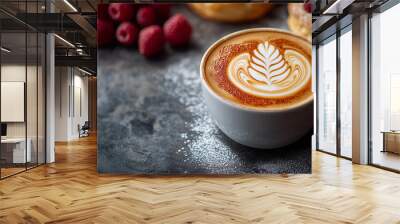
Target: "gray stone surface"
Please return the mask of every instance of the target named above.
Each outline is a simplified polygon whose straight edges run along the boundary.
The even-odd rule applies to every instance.
[[[235,25],[221,24],[203,20],[182,6],[177,9],[188,17],[194,28],[194,33],[190,47],[186,49],[172,49],[168,47],[163,56],[152,60],[148,60],[139,55],[136,49],[123,48],[119,47],[102,49],[98,50],[98,172],[105,173],[166,174],[232,174],[255,173],[311,173],[311,134],[291,146],[275,150],[259,150],[245,147],[232,141],[223,134],[214,124],[201,97],[201,89],[199,75],[199,64],[204,51],[215,41],[226,34],[246,28],[257,27],[268,27],[287,28],[285,7],[278,8],[266,18],[255,23]]]

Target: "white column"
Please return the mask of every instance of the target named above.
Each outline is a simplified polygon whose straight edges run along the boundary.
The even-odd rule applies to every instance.
[[[363,15],[353,20],[352,29],[353,33],[352,38],[353,53],[352,58],[353,65],[352,67],[353,71],[352,90],[353,97],[352,104],[352,159],[354,163],[363,164],[368,164],[368,38],[368,15]]]
[[[55,162],[55,147],[54,143],[55,123],[55,45],[54,34],[50,33],[46,35],[46,95],[46,163],[50,163]],[[46,1],[46,12],[54,12],[54,6],[50,1]]]
[[[313,127],[312,144],[312,150],[316,150],[316,132],[317,122],[316,118],[317,114],[316,115],[317,110],[316,109],[317,105],[316,96],[316,84],[317,86],[316,79],[316,74],[317,70],[316,65],[316,50],[317,50],[315,45],[313,45],[312,48],[312,91],[314,95],[314,111],[313,122],[314,126]]]
[[[51,163],[55,161],[55,147],[54,143],[55,123],[55,49],[54,34],[47,34],[46,39],[46,50],[47,48],[46,56],[46,60],[47,64],[46,71],[47,76],[46,77],[46,101],[47,105],[46,112],[47,117],[46,118],[46,146],[47,144],[46,153],[46,162]]]

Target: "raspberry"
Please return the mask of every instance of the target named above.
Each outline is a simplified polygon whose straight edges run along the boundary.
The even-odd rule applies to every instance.
[[[126,3],[111,3],[109,6],[108,11],[109,15],[113,20],[121,22],[128,21],[132,19],[134,15],[134,7],[132,4]]]
[[[187,44],[190,40],[192,32],[192,26],[184,16],[180,14],[176,14],[170,18],[166,21],[163,28],[166,40],[173,46],[182,46]]]
[[[109,44],[113,41],[114,30],[114,26],[112,21],[100,19],[98,19],[97,22],[97,41],[99,46],[103,46]]]
[[[157,25],[152,25],[142,29],[139,35],[139,53],[147,57],[151,57],[155,56],[160,53],[163,49],[164,45],[164,36],[161,28]]]
[[[108,10],[108,4],[98,4],[97,17],[97,18],[102,19],[109,19]]]
[[[158,3],[160,4],[154,4],[150,6],[155,10],[157,17],[158,22],[161,23],[162,23],[170,17],[170,10],[171,6],[172,5],[163,3],[165,4]]]
[[[157,20],[156,14],[153,8],[148,6],[147,6],[139,9],[136,19],[137,19],[137,23],[143,27],[144,27],[156,24]]]
[[[116,34],[116,38],[121,44],[129,46],[134,44],[137,40],[138,36],[138,28],[133,24],[129,22],[122,22],[117,29]]]
[[[311,1],[308,1],[304,3],[303,7],[306,12],[311,13],[312,13],[313,9],[313,5]]]

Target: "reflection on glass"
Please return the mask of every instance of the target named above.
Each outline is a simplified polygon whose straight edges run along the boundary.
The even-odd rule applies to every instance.
[[[400,5],[398,5],[380,14],[374,15],[371,20],[372,24],[372,63],[371,86],[372,90],[371,107],[371,118],[372,124],[371,128],[372,140],[372,163],[393,169],[400,170],[400,134],[396,132],[400,131],[400,107],[399,103],[400,89],[400,69],[398,59],[398,55],[400,51],[400,45],[397,43],[400,38],[400,34],[397,29],[392,28],[398,26],[398,21],[400,21]],[[387,134],[382,134],[387,131]]]
[[[45,60],[46,56],[45,49],[45,35],[39,31],[31,29],[22,23],[5,14],[0,11],[0,16],[4,21],[8,20],[13,22],[13,27],[0,25],[1,49],[0,65],[1,69],[1,129],[2,137],[0,147],[0,179],[36,166],[45,162]],[[38,1],[11,1],[5,2],[1,1],[0,5],[5,6],[13,12],[17,11],[21,13],[25,12],[32,13],[44,13],[46,0]],[[34,16],[33,19],[40,18]]]
[[[390,79],[390,124],[390,130],[400,130],[400,102],[399,98],[400,94],[400,73],[393,73],[395,74],[391,74]]]
[[[38,112],[37,110],[38,116],[38,133],[37,140],[38,154],[37,159],[38,164],[42,164],[45,163],[45,80],[45,69],[44,71],[45,63],[45,56],[46,58],[45,49],[45,35],[39,32],[38,39],[39,37],[38,44],[38,74],[37,78],[38,86],[37,85],[38,93]]]
[[[25,170],[26,162],[30,162],[31,158],[30,143],[27,144],[26,137],[25,101],[26,81],[26,36],[25,32],[16,32],[12,33],[1,33],[1,41],[2,47],[9,49],[9,52],[2,51],[1,64],[1,121],[2,125],[1,154],[1,176],[5,177]]]
[[[318,53],[318,100],[318,114],[319,112],[318,121],[318,148],[327,152],[336,153],[336,41],[335,39],[318,47]]]
[[[347,157],[352,158],[352,34],[351,30],[343,34],[340,38],[340,70],[341,68],[340,77],[340,108],[341,134],[341,148],[341,155]]]
[[[27,142],[31,152],[30,155],[30,161],[28,161],[27,165],[28,169],[37,165],[37,156],[38,158],[37,149],[38,151],[37,142],[37,83],[38,69],[37,65],[38,61],[38,55],[37,45],[38,37],[36,32],[31,32],[31,31],[27,33],[27,80],[26,84],[27,92],[27,97],[26,101],[27,107],[26,106],[27,116]]]

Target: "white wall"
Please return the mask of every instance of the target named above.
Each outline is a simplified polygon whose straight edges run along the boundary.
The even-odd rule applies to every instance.
[[[55,141],[68,141],[69,125],[68,121],[69,113],[68,109],[69,107],[69,96],[68,96],[70,80],[69,73],[69,68],[65,67],[56,67],[55,70],[55,128]]]
[[[1,66],[1,82],[10,82],[14,81],[21,82],[26,82],[25,78],[26,74],[26,68],[27,70],[27,74],[30,85],[36,86],[36,81],[29,75],[34,75],[36,78],[36,67],[32,66],[28,66],[16,64],[5,64]],[[7,122],[7,137],[25,137],[25,122]],[[29,112],[36,110],[36,88],[27,88],[27,107],[30,107]],[[37,118],[36,113],[27,113],[27,118],[29,123],[27,128],[29,129],[31,127],[36,130],[36,120]],[[28,138],[29,136],[30,131],[28,129]],[[34,121],[35,125],[30,123]],[[28,105],[33,102],[35,102],[31,105]],[[3,111],[7,108],[2,108]]]
[[[38,67],[30,65],[12,63],[14,64],[3,64],[1,67],[2,82],[24,82],[26,85],[26,108],[25,105],[20,109],[22,114],[26,112],[27,118],[25,121],[19,122],[5,122],[7,125],[7,138],[24,138],[26,135],[29,140],[31,150],[32,160],[34,163],[38,157],[40,163],[44,163],[44,159],[45,141],[44,137],[45,133],[44,127],[45,125],[44,104],[45,95],[44,97],[45,89],[43,80],[44,76],[41,65]],[[3,112],[8,110],[11,108],[2,107]],[[7,95],[2,95],[2,98],[7,97]],[[12,113],[14,111],[7,111]],[[36,156],[38,152],[39,156]]]
[[[67,141],[79,138],[78,125],[83,125],[85,121],[88,121],[88,77],[86,76],[76,68],[66,67],[56,67],[55,96],[55,141]]]
[[[25,82],[26,68],[24,63],[24,65],[14,64],[10,64],[6,65],[2,65],[1,68],[1,81],[18,81]],[[26,128],[25,122],[10,122],[12,123],[7,123],[7,137],[25,137],[25,126]],[[2,110],[6,108],[1,108]]]
[[[71,134],[73,138],[77,138],[79,137],[78,128],[78,124],[82,126],[86,120],[87,122],[88,120],[88,77],[86,76],[81,76],[84,74],[80,72],[77,74],[77,70],[75,70],[74,81],[73,86],[74,84],[74,90],[73,94],[76,94],[73,96],[74,102],[74,108],[72,108],[73,113],[72,126],[72,130]]]

